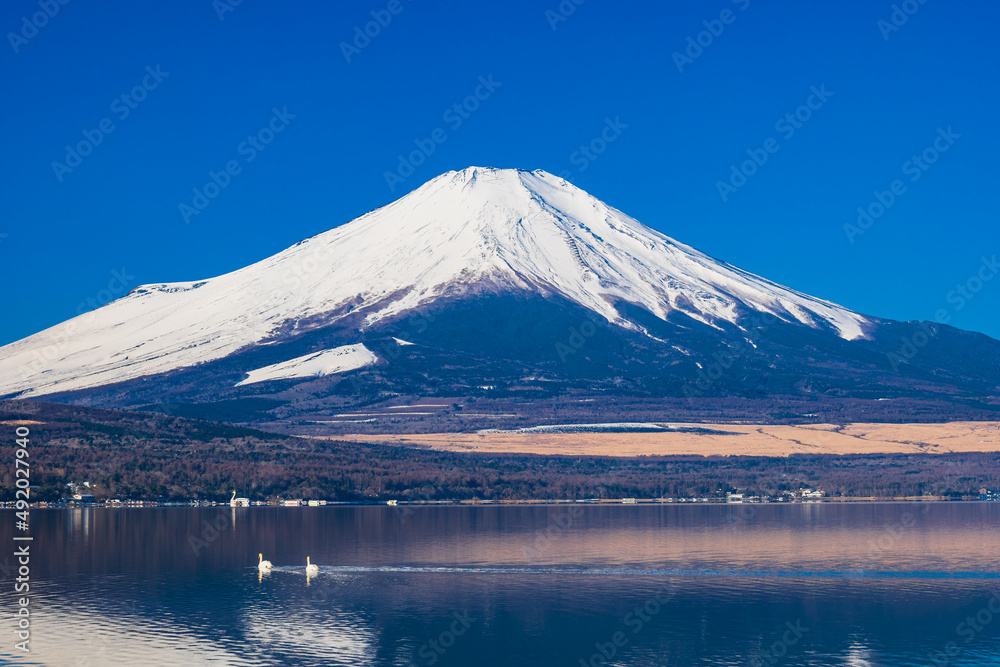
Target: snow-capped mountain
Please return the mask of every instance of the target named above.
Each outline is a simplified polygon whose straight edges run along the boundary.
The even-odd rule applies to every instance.
[[[706,324],[739,323],[747,311],[758,311],[814,327],[825,323],[847,340],[863,337],[868,319],[837,305],[804,295],[718,261],[645,226],[562,179],[545,172],[475,167],[443,174],[395,202],[245,268],[204,281],[143,285],[115,302],[0,349],[0,394],[31,396],[82,389],[146,376],[221,358],[240,349],[336,320],[347,310],[366,309],[366,326],[442,297],[472,290],[524,290],[561,296],[624,328],[640,328],[615,309],[619,300],[634,304],[662,318],[676,310]]]
[[[619,392],[623,382],[644,395],[689,395],[693,385],[712,393],[815,392],[903,391],[898,378],[917,376],[947,392],[962,386],[994,387],[1000,343],[962,332],[934,335],[921,355],[891,357],[917,326],[862,315],[774,283],[720,261],[653,230],[562,179],[545,172],[473,167],[443,174],[395,202],[232,273],[195,282],[143,285],[115,302],[0,349],[0,397],[46,397],[124,408],[174,399],[200,401],[278,394],[302,382],[295,401],[312,395],[319,406],[342,376],[369,372],[391,392],[473,392],[482,387],[520,389],[527,380],[542,378],[547,392],[577,387]],[[962,356],[949,336],[960,336],[959,345],[975,342],[978,352]],[[401,325],[417,317],[424,321],[417,327]]]

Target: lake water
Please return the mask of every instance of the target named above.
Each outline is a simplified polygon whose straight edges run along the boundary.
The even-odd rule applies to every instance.
[[[1,557],[5,625],[0,663],[48,665],[560,665],[802,665],[821,666],[1000,665],[1000,503],[937,504],[600,506],[360,507],[282,508],[32,509],[31,652],[27,658],[15,652],[11,557]],[[0,538],[12,546],[14,512],[4,510]],[[260,577],[256,567],[258,551],[274,563],[274,571]],[[305,577],[306,555],[323,568],[315,578]]]

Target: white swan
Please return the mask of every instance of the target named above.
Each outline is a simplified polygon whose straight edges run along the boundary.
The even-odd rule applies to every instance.
[[[317,574],[319,572],[319,568],[316,564],[311,564],[309,555],[307,557],[307,564],[306,571],[307,575]]]
[[[258,567],[259,571],[263,572],[270,571],[273,567],[271,562],[267,560],[263,560],[262,552],[259,555],[259,560]]]

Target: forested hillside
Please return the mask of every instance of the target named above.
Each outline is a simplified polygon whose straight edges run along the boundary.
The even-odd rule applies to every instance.
[[[25,401],[0,401],[0,420],[12,443],[16,424],[26,424],[31,431],[29,448],[34,500],[54,500],[66,495],[65,483],[89,481],[97,498],[227,500],[234,489],[256,501],[281,496],[336,500],[417,499],[540,499],[651,497],[718,497],[734,489],[765,493],[820,487],[832,496],[889,497],[925,495],[975,495],[980,487],[1000,487],[1000,454],[749,457],[578,457],[456,453],[292,437],[215,423],[153,414],[113,411]],[[3,500],[13,500],[13,466],[2,470]]]

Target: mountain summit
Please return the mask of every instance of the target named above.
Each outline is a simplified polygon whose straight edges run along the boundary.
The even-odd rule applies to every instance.
[[[434,361],[450,368],[447,349],[463,355],[500,355],[529,374],[548,362],[533,351],[507,349],[509,334],[478,350],[498,330],[552,325],[532,344],[549,355],[581,320],[600,325],[606,350],[601,363],[693,376],[713,361],[712,352],[740,345],[740,364],[767,354],[782,356],[765,362],[774,372],[800,344],[813,358],[840,355],[835,363],[847,369],[878,366],[872,348],[884,348],[886,322],[786,288],[722,262],[655,231],[548,172],[472,167],[443,174],[393,203],[230,274],[195,282],[142,285],[117,301],[0,349],[0,396],[60,395],[130,382],[163,388],[174,386],[182,375],[192,387],[191,371],[210,372],[215,386],[248,392],[263,382],[315,380],[378,364],[382,359],[370,341],[394,339],[401,319],[429,309],[441,309],[433,333],[418,343],[445,356]],[[748,324],[756,314],[770,317],[769,335],[781,338],[780,349],[758,349]],[[502,310],[505,322],[486,331],[486,320]],[[132,392],[115,390],[116,404]],[[457,386],[477,386],[471,376]]]

